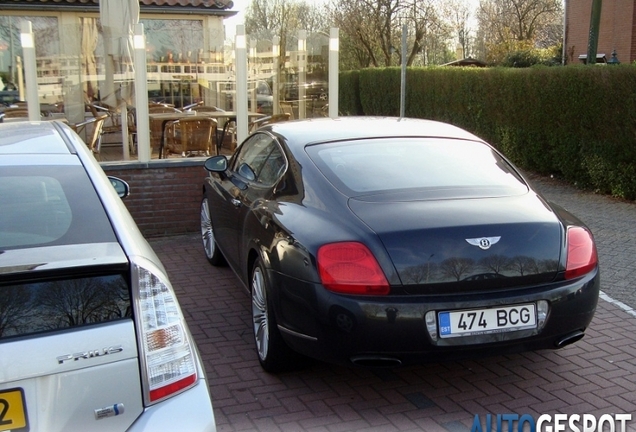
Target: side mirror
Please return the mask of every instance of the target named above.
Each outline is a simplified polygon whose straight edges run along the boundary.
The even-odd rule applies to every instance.
[[[227,170],[228,166],[228,162],[227,158],[223,155],[214,156],[207,159],[204,164],[205,169],[210,172],[223,173]]]
[[[127,182],[116,177],[113,177],[109,176],[108,179],[120,198],[126,198],[130,193],[130,188]]]

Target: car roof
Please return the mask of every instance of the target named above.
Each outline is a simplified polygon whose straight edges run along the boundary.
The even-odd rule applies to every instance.
[[[317,118],[305,120],[275,123],[268,126],[273,133],[283,136],[287,139],[287,145],[291,147],[303,147],[308,144],[324,142],[366,138],[395,137],[432,137],[469,140],[483,142],[480,138],[458,127],[445,123],[429,120],[408,118],[386,117],[340,117],[335,119],[329,118]]]
[[[64,139],[56,122],[48,121],[39,121],[33,122],[23,121],[25,122],[5,123],[0,123],[0,155],[34,155],[51,154],[68,155],[72,153],[70,149],[68,140]]]

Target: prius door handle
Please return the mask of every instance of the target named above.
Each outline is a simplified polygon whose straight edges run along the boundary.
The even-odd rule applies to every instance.
[[[238,208],[239,207],[243,204],[242,203],[240,200],[236,199],[231,199],[231,203],[236,207]]]

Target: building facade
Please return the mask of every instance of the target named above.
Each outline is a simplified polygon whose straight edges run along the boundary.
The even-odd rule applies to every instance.
[[[126,98],[126,82],[131,88],[134,75],[131,58],[117,54],[112,48],[121,44],[115,36],[111,35],[108,26],[103,23],[98,0],[0,0],[0,72],[5,88],[23,91],[20,34],[22,21],[31,21],[35,40],[39,99],[42,104],[82,105],[86,101],[110,101],[113,106]],[[150,96],[180,105],[203,97],[202,77],[227,78],[224,63],[224,18],[237,14],[231,10],[233,3],[229,0],[139,0],[139,20],[144,26],[148,67],[148,87]],[[124,4],[124,0],[103,0],[115,5]],[[19,100],[25,100],[22,93]],[[110,82],[105,77],[111,76]]]
[[[631,63],[636,61],[636,0],[603,0],[602,4],[597,53],[600,55],[605,54],[606,59],[610,60],[613,51],[616,51],[618,60],[622,63]],[[587,52],[592,6],[593,0],[565,0],[565,40],[564,47],[566,63],[572,64],[581,63],[580,56],[586,56]]]

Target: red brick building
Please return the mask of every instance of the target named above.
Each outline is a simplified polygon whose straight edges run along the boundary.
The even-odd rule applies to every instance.
[[[601,14],[597,54],[604,54],[610,61],[612,50],[616,50],[618,59],[622,63],[630,63],[636,61],[636,0],[603,0]],[[565,47],[566,63],[573,64],[580,62],[579,56],[587,54],[588,40],[592,6],[592,0],[565,0]]]

